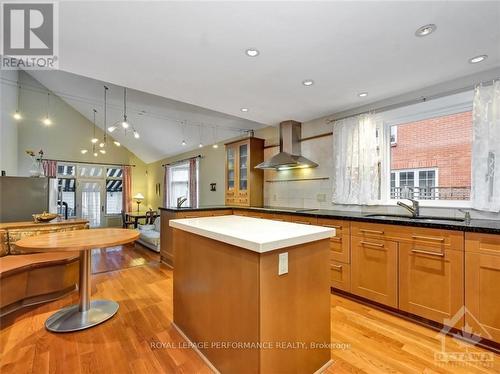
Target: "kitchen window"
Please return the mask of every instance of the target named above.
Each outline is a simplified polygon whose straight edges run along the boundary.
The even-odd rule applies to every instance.
[[[181,205],[186,206],[190,206],[189,195],[189,162],[185,162],[170,167],[169,170],[170,175],[169,178],[169,200],[170,206],[177,206],[177,200],[180,198],[184,198],[188,199]]]
[[[64,215],[66,209],[68,217],[76,217],[76,165],[58,163],[57,168],[57,183],[58,197],[57,214]]]
[[[470,206],[472,146],[472,91],[445,97],[397,109],[390,112],[382,113],[386,130],[385,147],[386,151],[383,177],[383,194],[390,201],[409,198],[423,201],[428,206],[461,206],[465,207]]]
[[[178,206],[178,202],[182,199],[187,199],[182,203],[182,207],[186,207],[197,206],[198,196],[199,191],[198,187],[199,173],[199,157],[193,158],[166,166],[168,185],[166,190],[168,194],[166,202],[168,206],[174,207]]]

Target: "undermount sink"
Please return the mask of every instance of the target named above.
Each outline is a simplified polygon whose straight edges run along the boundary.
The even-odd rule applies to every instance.
[[[430,222],[440,222],[445,221],[460,222],[464,222],[465,218],[443,217],[425,216],[421,216],[415,217],[407,215],[389,214],[367,214],[369,215],[365,215],[365,217],[377,218],[404,218],[414,220]]]

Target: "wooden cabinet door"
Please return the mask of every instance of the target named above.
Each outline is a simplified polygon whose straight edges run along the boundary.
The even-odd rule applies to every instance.
[[[500,235],[496,235],[473,233],[466,233],[465,274],[465,303],[467,310],[465,317],[466,324],[472,327],[472,332],[478,334],[482,337],[500,343]]]
[[[398,306],[398,243],[394,242],[376,239],[365,239],[355,236],[351,236],[351,292],[357,295],[382,304],[395,308]]]
[[[399,308],[404,311],[444,324],[445,319],[451,319],[464,306],[464,267],[463,250],[446,250],[444,246],[426,245],[419,243],[399,243]],[[463,327],[463,319],[461,315],[453,327],[459,328]]]

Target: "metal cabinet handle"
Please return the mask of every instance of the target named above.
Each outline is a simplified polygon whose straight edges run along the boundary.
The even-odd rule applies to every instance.
[[[384,234],[384,231],[375,230],[361,229],[360,228],[360,232],[365,233],[380,234],[380,235]]]
[[[433,256],[444,257],[445,255],[444,253],[440,252],[435,252],[418,249],[412,249],[411,252],[419,254],[431,255]]]
[[[342,269],[342,265],[331,264],[331,268],[334,269],[342,270],[340,269]]]
[[[436,241],[440,242],[444,242],[445,240],[445,238],[441,237],[431,237],[423,236],[413,235],[412,238],[418,240]]]
[[[376,247],[383,248],[384,246],[384,244],[368,242],[364,241],[361,241],[360,244],[363,245],[371,246]]]
[[[341,242],[342,240],[342,238],[340,237],[331,237],[330,240],[338,242]]]

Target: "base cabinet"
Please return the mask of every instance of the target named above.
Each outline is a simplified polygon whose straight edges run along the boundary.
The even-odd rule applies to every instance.
[[[374,239],[369,239],[353,236],[351,239],[351,292],[354,294],[376,302],[385,305],[395,308],[398,308],[398,246],[397,242]]]
[[[482,338],[500,342],[500,235],[491,235],[471,233],[466,233],[465,248],[465,304],[466,308],[465,321],[467,325],[471,326],[473,333],[480,334]]]
[[[463,328],[463,316],[456,315],[464,304],[464,263],[462,250],[449,250],[438,247],[427,247],[421,244],[399,243],[399,309],[437,322],[445,324],[445,320],[453,318],[453,327]]]

